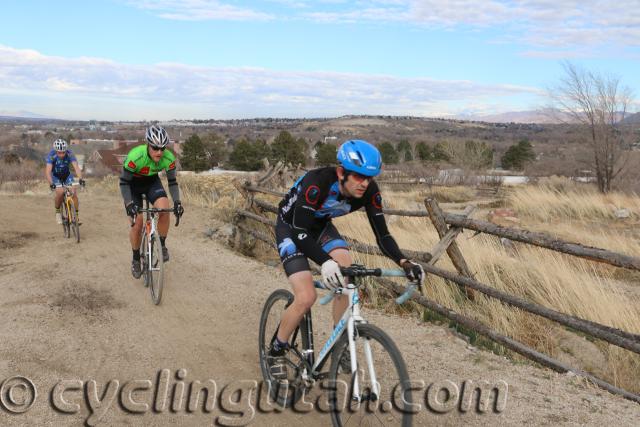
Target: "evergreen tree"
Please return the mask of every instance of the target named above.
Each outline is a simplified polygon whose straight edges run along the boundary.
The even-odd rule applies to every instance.
[[[394,147],[390,142],[384,142],[378,145],[378,149],[381,154],[383,163],[390,164],[394,164],[398,163],[398,154]]]
[[[535,154],[530,143],[527,139],[522,139],[516,144],[510,146],[501,159],[502,167],[508,169],[522,170],[527,163],[535,159]]]
[[[398,152],[399,158],[402,161],[409,161],[413,160],[413,157],[412,148],[410,144],[407,139],[401,139],[396,148],[397,152]]]
[[[335,145],[326,143],[328,144],[322,144],[317,147],[316,158],[316,162],[318,166],[328,166],[337,164],[337,149]]]
[[[417,158],[422,161],[426,161],[433,160],[433,154],[431,149],[429,145],[428,145],[424,142],[420,142],[416,144],[416,150]]]
[[[236,170],[254,171],[259,170],[262,165],[262,159],[268,157],[270,151],[268,146],[264,140],[258,140],[255,142],[251,142],[245,139],[243,139],[236,143],[234,149],[229,156],[229,162]]]
[[[202,141],[199,136],[194,134],[189,137],[184,143],[181,158],[180,158],[183,169],[198,172],[208,169],[208,161],[203,142]]]
[[[271,159],[275,161],[281,160],[286,164],[290,164],[294,165],[301,164],[305,164],[306,159],[305,154],[307,146],[305,140],[302,138],[295,139],[289,132],[282,130],[271,145]]]

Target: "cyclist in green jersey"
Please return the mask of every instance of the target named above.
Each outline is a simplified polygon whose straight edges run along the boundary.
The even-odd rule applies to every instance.
[[[124,202],[127,215],[131,217],[131,227],[129,235],[133,253],[132,268],[132,274],[134,278],[141,278],[140,250],[142,223],[142,217],[137,215],[138,209],[142,208],[142,195],[144,194],[149,202],[156,208],[163,209],[169,209],[169,201],[158,174],[165,169],[169,188],[174,204],[174,212],[176,216],[181,216],[184,210],[181,204],[178,184],[176,178],[176,166],[174,153],[166,149],[170,138],[163,127],[153,125],[147,129],[145,137],[147,144],[134,147],[128,154],[123,164],[123,168],[120,180],[120,189]],[[169,253],[165,244],[169,228],[169,213],[160,213],[158,224],[164,262],[169,261]]]

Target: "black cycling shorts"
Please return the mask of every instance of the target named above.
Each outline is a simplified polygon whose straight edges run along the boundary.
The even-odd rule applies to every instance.
[[[310,271],[310,266],[306,256],[298,249],[292,239],[293,231],[292,227],[286,223],[278,216],[275,229],[277,246],[282,263],[287,277],[295,273],[302,271]],[[323,250],[328,253],[335,249],[340,248],[348,249],[348,244],[342,237],[331,221],[327,221],[324,227],[309,231],[309,235],[317,242],[321,245]]]
[[[134,202],[139,208],[143,208],[142,197],[143,193],[152,206],[158,198],[167,197],[167,195],[158,174],[152,177],[135,178],[132,180],[131,187],[132,197]]]

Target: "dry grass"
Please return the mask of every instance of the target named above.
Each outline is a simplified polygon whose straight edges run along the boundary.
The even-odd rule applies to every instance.
[[[23,193],[26,191],[33,190],[43,178],[44,174],[44,167],[33,161],[29,160],[24,160],[18,163],[6,162],[0,159],[0,190],[9,193]]]
[[[389,208],[398,208],[416,210],[424,210],[424,203],[425,198],[433,198],[442,203],[459,203],[473,200],[475,196],[475,191],[472,187],[458,186],[447,187],[439,186],[432,186],[430,189],[422,185],[418,185],[416,189],[412,189],[408,191],[393,191],[393,187],[387,187],[383,186],[382,192],[388,200],[384,201]]]
[[[521,217],[545,223],[552,222],[557,220],[568,221],[593,221],[616,220],[615,211],[624,208],[630,210],[632,216],[640,217],[640,199],[637,195],[612,192],[605,195],[600,194],[594,186],[575,183],[565,178],[553,177],[542,181],[536,186],[529,186],[523,187],[508,196],[507,204],[516,210]]]

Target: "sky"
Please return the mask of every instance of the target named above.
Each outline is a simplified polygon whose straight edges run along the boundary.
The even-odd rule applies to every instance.
[[[546,106],[545,92],[563,77],[563,60],[585,69],[617,77],[640,98],[640,0],[371,0],[269,0],[255,1],[233,0],[4,0],[0,20],[0,115],[34,115],[61,119],[110,120],[226,119],[264,117],[333,117],[352,114],[406,115],[432,117],[498,114],[504,112],[532,110]],[[632,111],[640,111],[640,103],[634,103]]]

